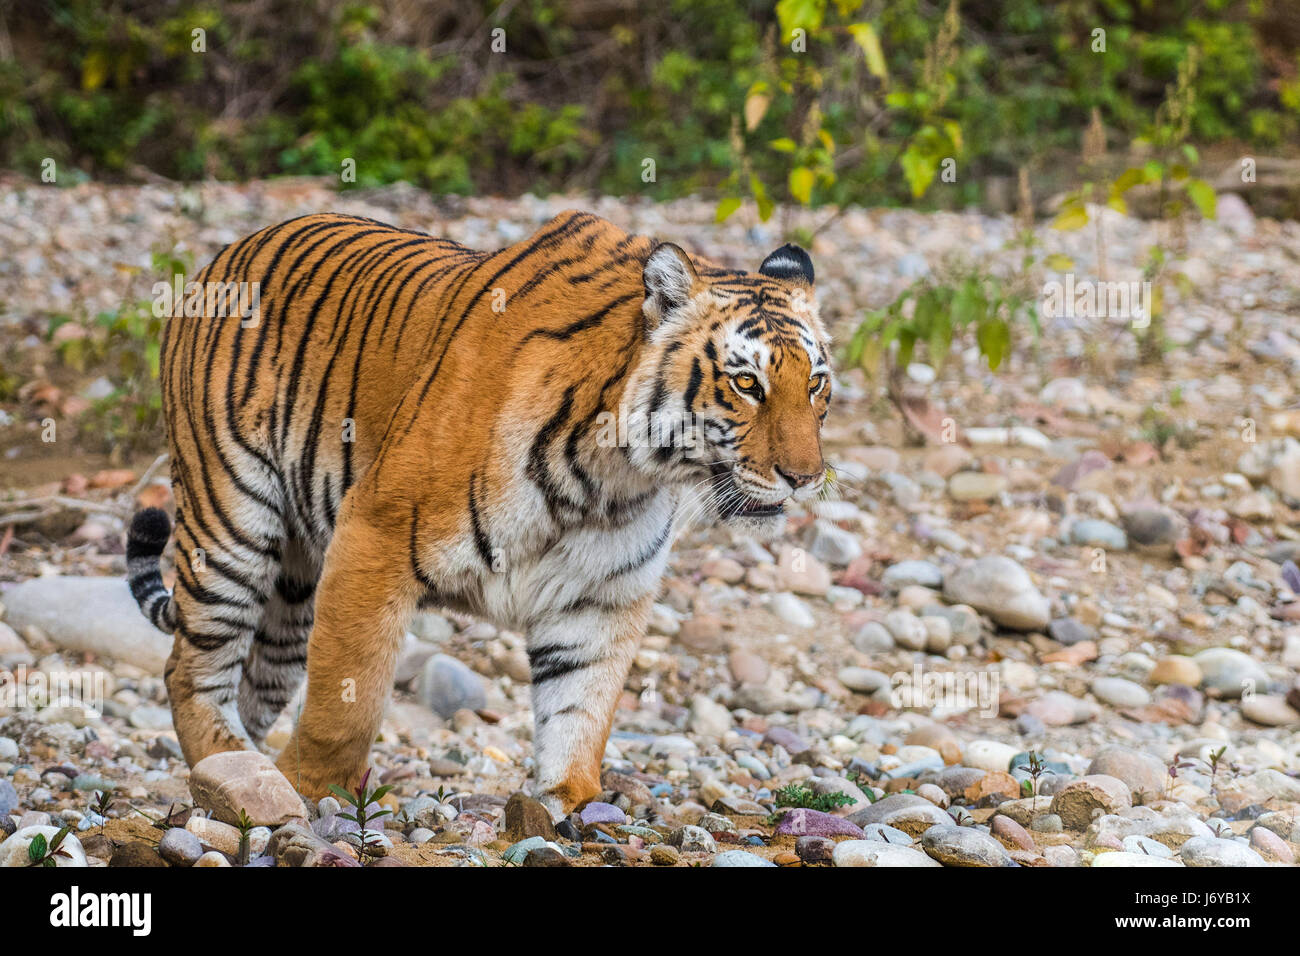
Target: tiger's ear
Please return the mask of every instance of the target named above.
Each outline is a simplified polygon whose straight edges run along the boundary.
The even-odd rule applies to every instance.
[[[670,312],[684,305],[696,293],[699,280],[698,275],[686,252],[677,245],[670,243],[660,243],[652,252],[644,266],[643,279],[646,296],[643,306],[649,329],[657,327]]]
[[[805,283],[809,286],[814,285],[814,271],[812,262],[808,254],[799,246],[787,243],[768,255],[759,268],[759,274],[772,278]]]

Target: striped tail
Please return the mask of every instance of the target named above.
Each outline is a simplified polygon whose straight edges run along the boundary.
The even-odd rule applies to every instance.
[[[128,584],[142,612],[159,629],[169,634],[175,631],[176,622],[174,605],[162,579],[159,559],[171,534],[171,524],[166,512],[158,508],[147,508],[134,515],[128,533],[126,551]]]

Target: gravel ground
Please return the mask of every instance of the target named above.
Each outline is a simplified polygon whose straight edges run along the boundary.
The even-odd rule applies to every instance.
[[[1293,390],[1300,364],[1299,225],[1255,219],[1235,197],[1222,197],[1219,221],[1187,224],[1173,267],[1185,277],[1164,290],[1169,347],[1163,368],[1141,366],[1122,320],[1049,318],[1040,342],[1025,334],[1003,368],[991,375],[968,344],[940,372],[919,363],[906,371],[907,392],[931,402],[928,422],[952,418],[960,440],[913,446],[878,383],[842,369],[825,443],[839,479],[833,496],[793,516],[782,539],[759,543],[704,526],[683,533],[617,715],[605,762],[605,794],[557,827],[524,795],[531,765],[529,694],[523,636],[451,615],[423,614],[408,637],[393,704],[374,751],[375,782],[392,783],[367,860],[385,865],[1235,866],[1292,864],[1300,847],[1300,570],[1300,415]],[[168,641],[145,624],[121,582],[123,520],[139,502],[166,503],[167,485],[131,462],[110,471],[92,458],[40,462],[41,399],[30,392],[0,405],[0,448],[10,496],[87,501],[11,527],[0,549],[0,668],[95,677],[104,705],[91,715],[46,696],[0,701],[0,829],[0,863],[24,862],[31,836],[71,824],[62,865],[355,865],[355,841],[333,798],[308,808],[253,755],[190,773],[178,754],[160,672]],[[660,205],[586,196],[435,201],[402,186],[336,196],[321,182],[292,180],[233,185],[55,188],[0,180],[0,344],[16,368],[44,374],[30,320],[66,312],[76,322],[148,292],[151,249],[189,250],[201,264],[227,242],[270,222],[325,209],[358,213],[489,248],[515,241],[561,209],[579,207],[749,269],[783,239],[775,221],[713,223],[713,205],[692,200]],[[864,309],[884,305],[916,278],[960,258],[1006,274],[1015,268],[1017,224],[1003,216],[848,210],[817,235],[812,248],[823,312],[842,343]],[[1158,226],[1106,211],[1107,279],[1137,280]],[[1060,233],[1037,227],[1041,251],[1071,256],[1078,279],[1097,277],[1094,232]],[[233,813],[257,809],[242,857]],[[106,820],[88,806],[96,790],[111,794]],[[90,373],[62,399],[94,395]],[[271,748],[288,738],[288,713],[271,732]]]

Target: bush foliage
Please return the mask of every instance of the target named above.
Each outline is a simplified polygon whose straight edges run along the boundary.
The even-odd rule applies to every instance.
[[[979,200],[991,177],[1013,177],[1024,167],[1050,176],[1078,147],[1095,109],[1115,146],[1140,137],[1192,47],[1200,50],[1190,140],[1267,149],[1293,141],[1300,126],[1300,14],[1291,0],[985,0],[959,8],[936,0],[676,0],[653,5],[607,0],[372,2],[276,0],[24,0],[0,13],[0,165],[38,176],[44,158],[98,179],[139,177],[142,169],[176,179],[339,173],[353,159],[357,186],[408,180],[437,191],[510,193],[575,187],[660,198],[709,191],[727,200],[876,203],[917,200],[955,204]],[[958,162],[957,189],[927,190],[945,157]],[[1105,53],[1096,52],[1096,30],[1104,30]]]

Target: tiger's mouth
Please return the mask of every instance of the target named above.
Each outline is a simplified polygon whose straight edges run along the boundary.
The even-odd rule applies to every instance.
[[[716,462],[709,466],[713,477],[712,487],[719,503],[718,509],[720,518],[724,520],[750,518],[764,518],[777,517],[784,514],[784,502],[768,503],[759,501],[751,497],[742,490],[736,481],[732,469],[724,463]]]

